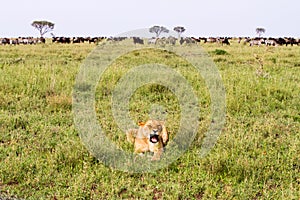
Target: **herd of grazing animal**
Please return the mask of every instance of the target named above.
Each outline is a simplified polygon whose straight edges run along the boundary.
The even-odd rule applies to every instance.
[[[290,45],[293,46],[295,45],[300,46],[300,39],[298,38],[287,37],[273,38],[259,38],[241,37],[237,38],[227,37],[197,37],[199,38],[193,37],[183,37],[179,39],[171,36],[170,37],[156,38],[145,39],[146,40],[148,40],[148,44],[168,44],[175,45],[178,40],[179,45],[189,44],[210,43],[214,43],[224,45],[230,45],[232,41],[236,41],[240,44],[241,43],[245,45],[254,46],[259,46],[263,45],[270,46],[281,46],[285,45],[286,46]],[[133,36],[133,40],[134,44],[144,44],[144,39]]]
[[[7,45],[11,45],[28,44],[32,44],[45,43],[46,41],[46,39],[41,37],[41,38],[25,37],[19,37],[17,38],[0,38],[0,44],[4,45],[9,44]]]
[[[262,38],[256,37],[258,38],[239,38],[239,42],[241,42],[243,39],[245,44],[248,43],[249,43],[250,46],[256,46],[254,45],[261,46],[259,45],[274,46],[279,46],[286,45],[284,46],[292,45],[290,46],[296,45],[300,45],[300,39],[298,38],[289,37],[271,38],[273,37],[266,38]]]
[[[33,44],[46,43],[46,39],[42,37],[38,38],[30,37],[26,37],[10,38],[4,37],[6,38],[0,38],[0,45],[18,45],[22,44],[26,45],[28,44],[32,45]],[[56,43],[69,44],[74,43],[72,44],[79,43],[86,43],[84,42],[93,43],[97,43],[107,38],[105,37],[52,37],[52,43]]]
[[[182,37],[179,39],[172,36],[160,38],[154,38],[128,37],[57,37],[53,36],[51,41],[54,43],[68,44],[85,43],[91,43],[98,44],[99,42],[106,41],[118,42],[127,39],[131,39],[134,44],[138,44],[142,45],[147,44],[170,45],[174,45],[178,44],[182,45],[186,45],[204,43],[214,43],[222,45],[230,45],[232,41],[237,41],[237,43],[252,46],[263,46],[261,45],[270,46],[289,46],[287,45],[295,46],[293,45],[300,46],[300,38],[287,37],[271,38],[273,37],[266,38],[258,37],[254,38],[246,37],[240,37],[236,38],[228,37]],[[35,44],[46,43],[46,39],[41,37],[42,38],[26,37],[20,37],[16,38],[0,38],[0,45],[18,45],[22,44],[24,45],[31,44],[29,45]]]

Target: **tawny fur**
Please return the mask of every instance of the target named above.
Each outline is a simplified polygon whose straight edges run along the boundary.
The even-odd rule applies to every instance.
[[[134,152],[136,153],[153,152],[154,154],[152,158],[152,160],[159,160],[163,152],[164,148],[168,141],[168,133],[163,121],[153,120],[149,120],[145,123],[140,123],[138,129],[129,129],[126,133],[127,138],[128,142],[134,144]],[[150,140],[150,134],[153,134],[155,131],[158,135],[158,142],[153,144]]]

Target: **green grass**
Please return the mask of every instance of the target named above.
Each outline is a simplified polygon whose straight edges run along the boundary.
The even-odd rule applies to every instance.
[[[230,46],[223,46],[216,44],[201,45],[211,56],[219,70],[226,89],[226,124],[216,146],[203,160],[198,155],[203,135],[207,129],[210,100],[208,92],[201,77],[196,76],[191,67],[174,55],[150,50],[132,53],[120,58],[106,71],[97,88],[96,99],[96,109],[99,122],[109,137],[119,146],[127,151],[132,151],[132,147],[125,142],[125,137],[115,123],[110,109],[111,94],[114,85],[125,72],[132,67],[145,62],[159,61],[181,72],[189,81],[196,90],[201,110],[200,121],[197,138],[183,156],[167,167],[152,173],[134,174],[115,170],[105,166],[91,155],[81,141],[75,128],[72,110],[72,92],[75,79],[81,64],[95,45],[84,44],[72,45],[53,44],[26,46],[0,46],[0,196],[12,196],[28,199],[300,199],[300,193],[300,85],[300,50],[299,46],[289,47],[252,47],[234,43]],[[137,121],[149,118],[149,107],[154,104],[161,105],[168,110],[167,120],[172,138],[178,128],[179,124],[173,121],[180,119],[178,100],[168,89],[157,85],[148,85],[137,90],[130,100],[130,115]]]

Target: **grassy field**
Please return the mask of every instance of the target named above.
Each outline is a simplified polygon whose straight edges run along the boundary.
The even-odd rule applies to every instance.
[[[113,119],[110,102],[114,84],[129,68],[148,60],[162,61],[169,66],[176,68],[186,77],[195,89],[201,109],[199,127],[197,137],[186,153],[180,158],[166,168],[150,173],[130,173],[111,169],[94,158],[83,144],[74,125],[72,106],[72,93],[75,80],[81,64],[95,46],[91,44],[50,44],[27,46],[0,46],[0,197],[14,197],[26,199],[300,199],[300,47],[255,47],[234,43],[230,46],[223,46],[216,44],[205,44],[201,45],[214,61],[222,77],[226,91],[226,124],[215,147],[205,158],[200,158],[198,154],[203,136],[207,129],[210,103],[209,94],[201,77],[197,77],[191,68],[175,56],[150,50],[131,53],[115,61],[99,82],[96,95],[96,111],[99,122],[112,140],[125,151],[133,151],[132,146],[125,142],[125,135],[119,130]],[[136,121],[143,120],[149,117],[149,107],[154,104],[162,105],[168,110],[167,122],[172,138],[179,125],[176,121],[181,118],[177,99],[169,90],[157,85],[148,85],[136,91],[130,102],[130,113]]]

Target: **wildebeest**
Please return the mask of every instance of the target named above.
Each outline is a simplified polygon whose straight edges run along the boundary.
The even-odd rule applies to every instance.
[[[266,47],[267,46],[278,46],[278,44],[275,38],[269,38],[265,40]]]
[[[175,45],[177,40],[178,39],[172,36],[168,36],[170,37],[166,38],[166,44]]]
[[[128,38],[126,37],[111,37],[107,38],[107,41],[118,42],[122,41]]]
[[[159,38],[155,38],[153,37],[148,40],[148,44],[156,44],[156,43],[158,39]]]
[[[206,42],[211,43],[216,43],[217,42],[217,38],[212,37],[208,37],[210,38],[207,38]]]
[[[144,40],[138,37],[133,37],[133,43],[136,44],[144,44]]]
[[[105,39],[107,38],[105,37],[86,37],[88,38],[84,38],[84,40],[90,43],[96,43],[100,42]]]
[[[83,37],[73,37],[72,40],[73,43],[84,43],[85,42],[85,38]]]
[[[19,42],[18,38],[14,38],[10,39],[10,44],[13,45],[18,45],[19,43]]]
[[[205,43],[207,42],[207,38],[205,37],[199,37],[200,42],[202,39],[203,43]]]
[[[229,38],[227,37],[223,38],[225,37],[219,37],[221,38],[217,38],[217,41],[223,45],[223,44],[230,45]]]
[[[53,37],[52,40],[53,43],[57,43],[70,44],[71,42],[71,38],[69,37]]]
[[[250,45],[251,46],[255,46],[253,45],[261,46],[259,45],[265,44],[265,39],[263,38],[254,38],[249,41]]]
[[[171,36],[167,37],[166,39],[166,37],[158,38],[153,37],[149,39],[148,40],[148,44],[166,45],[175,45],[177,40],[175,37]]]
[[[6,45],[6,44],[10,44],[10,39],[8,38],[2,38],[1,40],[1,44]]]
[[[286,37],[284,38],[286,43],[285,42],[286,46],[289,45],[293,46],[294,45],[298,45],[298,43],[296,39],[291,37]]]
[[[186,44],[190,45],[191,44],[196,44],[196,41],[194,40],[190,37],[184,37],[186,38],[181,37],[179,42],[180,44],[181,45]]]
[[[200,38],[191,37],[195,42],[200,43],[201,42]]]
[[[164,37],[160,38],[157,38],[155,42],[156,45],[165,45],[166,43],[166,38]]]
[[[285,45],[286,44],[286,40],[285,39],[280,37],[281,38],[276,38],[276,42],[280,45]]]

